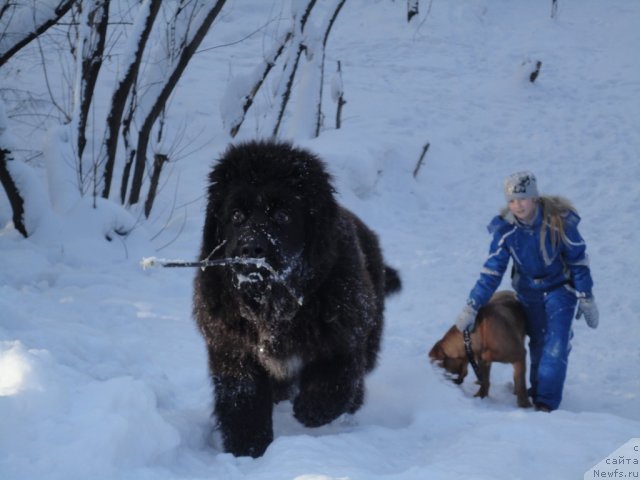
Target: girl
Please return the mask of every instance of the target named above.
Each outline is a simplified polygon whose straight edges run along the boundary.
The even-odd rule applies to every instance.
[[[512,285],[527,313],[527,334],[529,338],[531,396],[537,409],[548,412],[557,409],[561,401],[570,349],[571,325],[576,303],[578,304],[577,319],[583,314],[589,327],[596,328],[598,324],[598,311],[592,292],[592,280],[585,250],[586,246],[577,228],[580,218],[569,201],[560,197],[538,195],[536,178],[530,171],[514,173],[505,179],[504,186],[508,205],[487,227],[493,237],[489,254],[477,282],[471,291],[466,305],[456,320],[456,325],[461,332],[472,326],[479,308],[485,304],[500,284],[510,259],[513,259]]]

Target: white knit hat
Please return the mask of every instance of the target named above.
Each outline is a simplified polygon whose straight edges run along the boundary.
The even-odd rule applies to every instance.
[[[504,190],[507,201],[510,201],[514,199],[535,198],[539,196],[537,186],[537,181],[535,175],[529,171],[521,171],[508,176],[504,181]]]

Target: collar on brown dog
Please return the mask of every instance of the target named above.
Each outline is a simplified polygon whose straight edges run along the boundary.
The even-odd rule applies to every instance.
[[[468,360],[471,365],[476,376],[479,382],[483,382],[482,381],[480,370],[473,353],[470,332],[470,328],[468,327],[464,329],[463,334],[465,352]]]

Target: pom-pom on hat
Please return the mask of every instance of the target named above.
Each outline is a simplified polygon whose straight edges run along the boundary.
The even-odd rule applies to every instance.
[[[504,186],[505,196],[508,202],[514,199],[535,198],[539,196],[536,177],[531,171],[521,171],[508,176],[504,181]]]

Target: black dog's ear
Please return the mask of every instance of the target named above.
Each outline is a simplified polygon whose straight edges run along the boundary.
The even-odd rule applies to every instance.
[[[199,257],[199,260],[203,260],[211,255],[211,252],[221,243],[220,238],[220,223],[215,213],[208,209],[203,228],[203,233],[201,249]]]
[[[212,251],[222,243],[222,228],[223,204],[226,190],[224,184],[221,180],[221,173],[215,166],[209,176],[209,183],[207,193],[208,199],[204,225],[200,255],[199,259],[202,260],[210,256]]]
[[[307,253],[307,259],[311,265],[327,265],[326,258],[329,253],[335,250],[331,247],[336,241],[337,224],[339,213],[339,208],[332,195],[330,195],[318,201],[319,207],[310,207],[308,210],[309,214],[305,228],[306,239],[305,244],[310,247]]]
[[[305,200],[305,207],[308,213],[306,231],[306,245],[311,246],[311,250],[307,252],[309,262],[313,265],[326,264],[326,254],[335,250],[330,247],[336,240],[337,224],[340,214],[340,209],[334,195],[335,191],[332,185],[332,177],[328,172],[323,161],[313,154],[305,150],[299,150],[295,152],[299,156],[298,161],[301,180],[298,187],[300,194]]]

